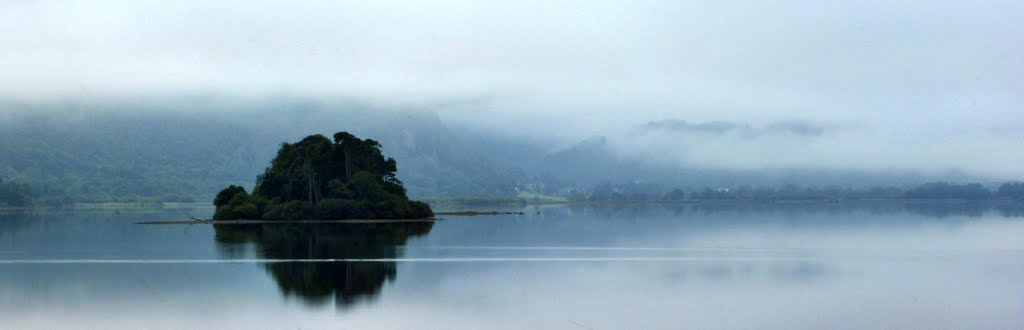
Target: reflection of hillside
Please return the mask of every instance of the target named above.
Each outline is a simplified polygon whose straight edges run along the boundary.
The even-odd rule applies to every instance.
[[[218,246],[227,257],[237,258],[243,256],[246,242],[252,244],[259,259],[389,259],[401,257],[397,247],[404,245],[408,238],[424,235],[432,229],[433,223],[402,223],[398,224],[317,224],[215,225]],[[263,265],[285,295],[295,295],[307,303],[317,305],[325,303],[332,298],[337,306],[344,307],[362,299],[376,297],[385,283],[396,278],[396,263],[392,261],[370,262],[331,261],[323,262],[309,262],[295,261],[267,263]]]
[[[953,216],[979,217],[983,216],[985,212],[994,209],[994,205],[990,205],[983,203],[908,203],[903,206],[909,212],[933,218],[945,218]]]
[[[1007,203],[1001,204],[995,207],[999,212],[1001,216],[1006,217],[1024,217],[1024,203]]]
[[[0,211],[0,237],[16,233],[29,228],[31,224],[29,213],[21,211],[14,211],[8,212],[4,211]]]

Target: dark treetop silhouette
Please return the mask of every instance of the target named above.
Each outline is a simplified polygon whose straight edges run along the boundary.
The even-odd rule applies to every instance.
[[[335,133],[333,141],[322,135],[311,135],[296,143],[283,143],[271,164],[258,179],[251,195],[244,188],[232,185],[221,191],[214,200],[216,220],[260,219],[264,220],[407,219],[426,218],[434,215],[428,204],[417,201],[410,201],[402,184],[395,176],[397,165],[394,159],[382,157],[380,143],[371,139],[360,139],[347,132]]]

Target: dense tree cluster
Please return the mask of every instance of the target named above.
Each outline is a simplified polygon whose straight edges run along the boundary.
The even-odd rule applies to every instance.
[[[243,219],[259,219],[274,220],[378,218],[387,219],[422,218],[433,216],[433,212],[427,204],[409,200],[402,183],[395,175],[397,165],[394,159],[382,157],[380,143],[371,139],[360,139],[347,132],[339,132],[330,139],[322,135],[311,135],[296,143],[283,143],[271,164],[257,179],[257,183],[251,194],[241,187],[231,185],[221,191],[213,201],[217,208],[214,218],[220,220]]]
[[[1022,200],[1024,200],[1024,182],[1009,182],[1003,184],[996,190],[995,195],[1000,198]]]
[[[669,202],[692,201],[822,201],[853,200],[967,200],[972,201],[987,200],[1024,201],[1024,182],[1006,182],[993,189],[979,183],[970,183],[960,184],[944,182],[932,182],[910,187],[879,186],[854,188],[850,187],[830,186],[822,187],[787,185],[779,187],[761,186],[706,187],[695,189],[676,188],[669,190],[658,184],[632,182],[618,185],[606,184],[599,185],[590,190],[572,189],[565,194],[570,201],[578,202],[589,201],[648,201]]]
[[[986,188],[978,183],[961,184],[961,185],[942,182],[936,182],[934,183],[927,183],[907,191],[906,197],[910,199],[953,199],[976,200],[981,200],[990,198],[993,194]]]
[[[626,184],[612,185],[607,183],[595,186],[587,196],[581,197],[585,200],[598,201],[636,201],[653,200],[658,199],[653,196],[660,196],[660,192],[664,190],[661,185],[650,183],[631,182]],[[581,196],[571,196],[576,200],[580,200]]]
[[[676,188],[669,192],[664,195],[662,199],[666,201],[682,201],[686,199],[686,194],[683,190]]]
[[[690,199],[697,200],[751,200],[755,201],[798,200],[841,200],[890,199],[902,199],[905,193],[902,189],[891,187],[854,188],[834,187],[804,187],[793,185],[787,185],[780,188],[764,187],[751,187],[723,188],[715,189],[707,188],[690,194]]]
[[[6,180],[0,177],[0,206],[5,206],[22,207],[31,205],[33,202],[33,197],[30,186],[27,184]]]

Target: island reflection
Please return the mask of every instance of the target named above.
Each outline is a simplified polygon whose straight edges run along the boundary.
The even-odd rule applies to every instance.
[[[258,259],[392,259],[401,257],[401,248],[409,238],[426,235],[434,225],[430,222],[416,223],[368,224],[271,224],[249,225],[215,225],[217,247],[223,255],[229,258],[244,258],[250,243]],[[385,283],[394,280],[397,274],[397,266],[395,261],[365,262],[337,261],[327,262],[307,262],[298,261],[266,263],[262,265],[273,278],[284,295],[299,297],[304,303],[315,306],[323,305],[333,300],[337,308],[344,308],[358,302],[376,297]]]

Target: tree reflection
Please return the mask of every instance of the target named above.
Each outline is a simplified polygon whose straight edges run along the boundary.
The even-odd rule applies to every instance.
[[[401,257],[400,247],[410,238],[427,234],[434,224],[430,222],[417,223],[361,224],[272,224],[246,225],[215,225],[217,245],[224,256],[231,258],[243,258],[246,254],[247,246],[252,246],[258,258],[285,260],[362,259],[392,259]],[[312,305],[321,305],[333,300],[340,309],[361,300],[376,297],[385,283],[395,279],[397,266],[394,261],[340,261],[319,262],[297,261],[267,263],[263,266],[286,296],[295,296]]]
[[[0,237],[7,235],[13,235],[18,232],[29,228],[31,224],[30,218],[31,214],[28,212],[19,210],[9,211],[0,210]]]

